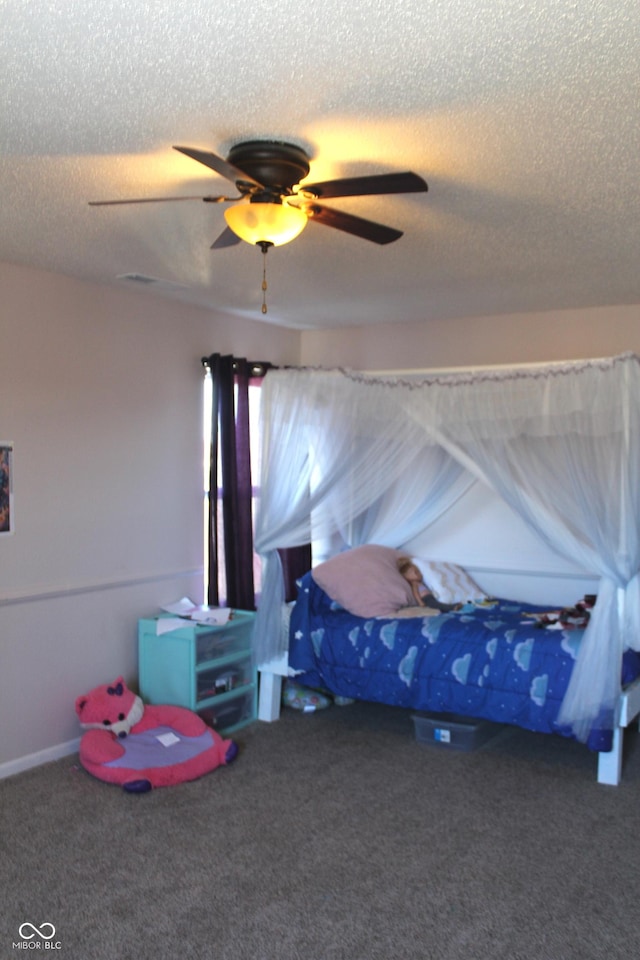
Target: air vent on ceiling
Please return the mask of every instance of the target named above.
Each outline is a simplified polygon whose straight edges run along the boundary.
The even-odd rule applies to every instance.
[[[129,274],[118,275],[116,279],[130,282],[146,286],[152,286],[158,289],[167,291],[184,289],[186,285],[176,282],[135,273],[127,273]]]

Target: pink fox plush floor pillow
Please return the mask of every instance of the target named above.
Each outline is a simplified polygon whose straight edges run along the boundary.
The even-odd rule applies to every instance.
[[[80,762],[89,773],[104,781],[121,785],[127,792],[146,792],[154,787],[167,786],[196,779],[222,765],[228,764],[237,756],[238,748],[234,741],[224,739],[191,710],[177,706],[144,705],[141,699],[128,688],[120,676],[115,682],[97,687],[85,695],[77,698],[75,708],[82,727],[86,730],[80,742]]]

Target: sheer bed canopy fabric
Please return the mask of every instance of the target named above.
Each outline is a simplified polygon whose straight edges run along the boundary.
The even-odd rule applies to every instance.
[[[399,548],[429,527],[478,478],[493,488],[553,550],[600,577],[598,600],[584,637],[559,719],[584,741],[596,719],[611,726],[619,690],[622,652],[627,647],[640,648],[640,357],[628,353],[620,357],[497,371],[401,378],[372,376],[340,370],[272,370],[264,380],[262,402],[262,496],[256,529],[256,547],[263,556],[263,593],[258,615],[258,656],[261,663],[283,654],[280,621],[282,581],[277,549],[339,535],[348,547],[372,541]]]

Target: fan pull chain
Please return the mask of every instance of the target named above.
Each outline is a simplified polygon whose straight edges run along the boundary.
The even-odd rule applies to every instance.
[[[262,294],[262,303],[261,310],[263,315],[267,313],[266,295],[267,287],[268,289],[266,274],[266,257],[269,247],[273,246],[272,242],[264,241],[259,241],[258,244],[261,247],[263,255],[263,265]]]
[[[263,268],[262,291],[263,291],[262,298],[262,305],[261,310],[263,314],[267,314],[266,293],[267,289],[266,268],[266,259],[267,249],[266,246],[263,250]]]

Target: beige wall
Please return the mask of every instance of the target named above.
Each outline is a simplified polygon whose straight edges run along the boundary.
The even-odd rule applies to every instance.
[[[120,674],[135,682],[137,670],[136,619],[185,594],[202,599],[202,355],[217,351],[293,365],[299,360],[299,334],[260,323],[223,317],[137,292],[118,291],[7,264],[0,264],[0,440],[15,443],[15,534],[0,538],[0,771],[12,772],[29,758],[48,759],[80,734],[73,707],[76,696]]]
[[[640,304],[534,314],[522,314],[429,322],[424,324],[386,324],[380,326],[303,332],[301,336],[301,361],[304,365],[341,366],[364,370],[415,369],[537,362],[615,355],[629,350],[640,353]]]

